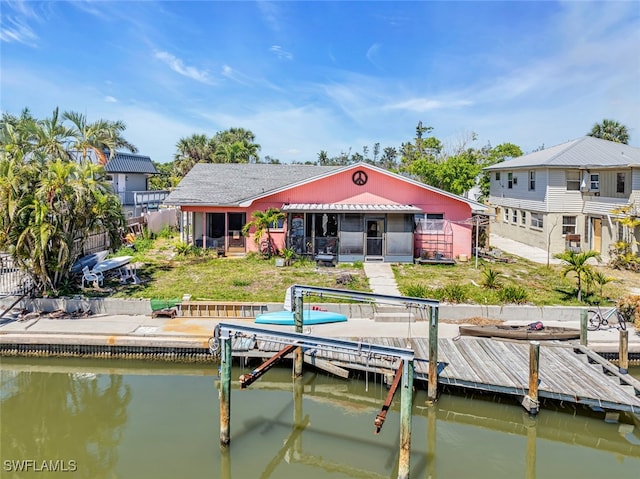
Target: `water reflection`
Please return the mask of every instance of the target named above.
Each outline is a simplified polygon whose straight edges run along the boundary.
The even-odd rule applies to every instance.
[[[18,372],[3,369],[1,375],[1,413],[2,423],[0,437],[3,473],[16,473],[15,469],[22,469],[31,472],[47,471],[55,468],[59,471],[66,469],[73,472],[74,477],[85,478],[111,477],[118,462],[118,453],[124,427],[127,422],[127,407],[131,398],[130,388],[123,383],[123,376],[116,375],[100,376],[88,373],[43,373],[35,371]]]
[[[3,360],[0,367],[1,461],[16,459],[75,459],[79,465],[74,477],[156,478],[201,477],[231,479],[258,478],[397,478],[400,428],[399,396],[394,400],[380,434],[376,436],[374,422],[388,391],[377,379],[344,381],[306,371],[302,380],[292,380],[290,369],[274,369],[246,390],[240,390],[236,380],[243,370],[233,369],[231,436],[230,448],[221,450],[219,443],[219,407],[215,366],[190,366],[124,362]],[[416,390],[412,423],[411,478],[512,478],[597,477],[636,478],[640,465],[640,425],[607,422],[582,410],[544,408],[535,420],[511,400],[481,399],[442,394],[434,407],[425,407],[426,392]],[[8,474],[3,470],[1,477],[48,477],[44,475]]]

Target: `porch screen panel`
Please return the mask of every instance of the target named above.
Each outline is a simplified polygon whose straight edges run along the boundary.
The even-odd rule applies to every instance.
[[[386,251],[388,255],[413,255],[413,235],[414,219],[413,215],[388,215],[387,220],[386,247]]]
[[[362,214],[342,214],[340,220],[340,232],[339,253],[341,254],[360,255],[364,253],[364,223]]]

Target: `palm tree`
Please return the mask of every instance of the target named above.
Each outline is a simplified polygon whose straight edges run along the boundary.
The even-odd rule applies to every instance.
[[[89,124],[82,115],[64,113],[74,126],[70,129],[62,124],[56,108],[52,117],[38,122],[28,115],[17,118],[3,117],[0,150],[0,250],[9,251],[16,265],[30,274],[38,291],[51,290],[55,293],[60,284],[69,276],[70,269],[91,230],[101,228],[109,233],[113,247],[119,245],[119,230],[125,223],[119,200],[107,182],[103,166],[89,161],[72,162],[71,151],[83,152],[83,159],[89,150],[102,152],[106,146],[113,152],[115,148],[128,144],[121,136],[122,122],[101,121]]]
[[[125,140],[121,133],[126,129],[126,125],[121,121],[99,120],[89,124],[85,115],[75,112],[70,111],[63,114],[63,118],[72,123],[71,134],[73,138],[72,145],[68,147],[81,153],[83,161],[88,159],[88,152],[93,151],[96,155],[100,164],[104,165],[108,161],[104,153],[107,149],[111,158],[118,149],[126,149],[133,153],[137,153],[137,148],[132,144]]]
[[[587,135],[590,136],[619,143],[628,144],[629,139],[629,135],[627,127],[611,119],[605,119],[600,123],[596,123]]]
[[[565,278],[570,273],[575,273],[577,280],[577,297],[578,301],[582,301],[582,286],[584,282],[589,282],[593,276],[593,267],[588,263],[588,259],[595,258],[599,263],[601,259],[599,253],[592,250],[584,252],[576,252],[572,250],[567,250],[562,253],[555,254],[554,257],[563,261],[564,265],[562,273]]]
[[[266,253],[269,258],[274,251],[272,240],[270,233],[270,228],[277,224],[279,220],[285,218],[285,213],[281,212],[279,209],[271,207],[264,212],[258,210],[253,212],[251,216],[252,220],[244,225],[242,232],[243,236],[248,236],[251,228],[255,228],[254,235],[254,240],[256,244],[260,244],[263,236],[266,234],[267,238]]]

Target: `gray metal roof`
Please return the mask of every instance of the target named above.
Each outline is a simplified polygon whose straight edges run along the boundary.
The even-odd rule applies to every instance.
[[[502,162],[486,168],[484,170],[498,170],[541,167],[552,168],[585,168],[592,167],[607,168],[640,166],[640,148],[587,136],[581,138]]]
[[[421,209],[412,205],[390,204],[330,204],[313,203],[309,204],[287,204],[282,207],[282,211],[299,212],[329,212],[333,211],[338,212],[380,213],[422,213]]]
[[[154,174],[159,174],[155,166],[149,156],[140,155],[120,152],[116,152],[112,159],[108,159],[105,169],[108,173],[131,173]]]

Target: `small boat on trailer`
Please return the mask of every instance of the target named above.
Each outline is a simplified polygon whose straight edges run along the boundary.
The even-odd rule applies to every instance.
[[[519,340],[571,340],[580,338],[580,330],[571,328],[557,327],[544,327],[541,329],[532,329],[530,325],[465,325],[459,327],[459,331],[460,335],[482,337],[489,337]]]

